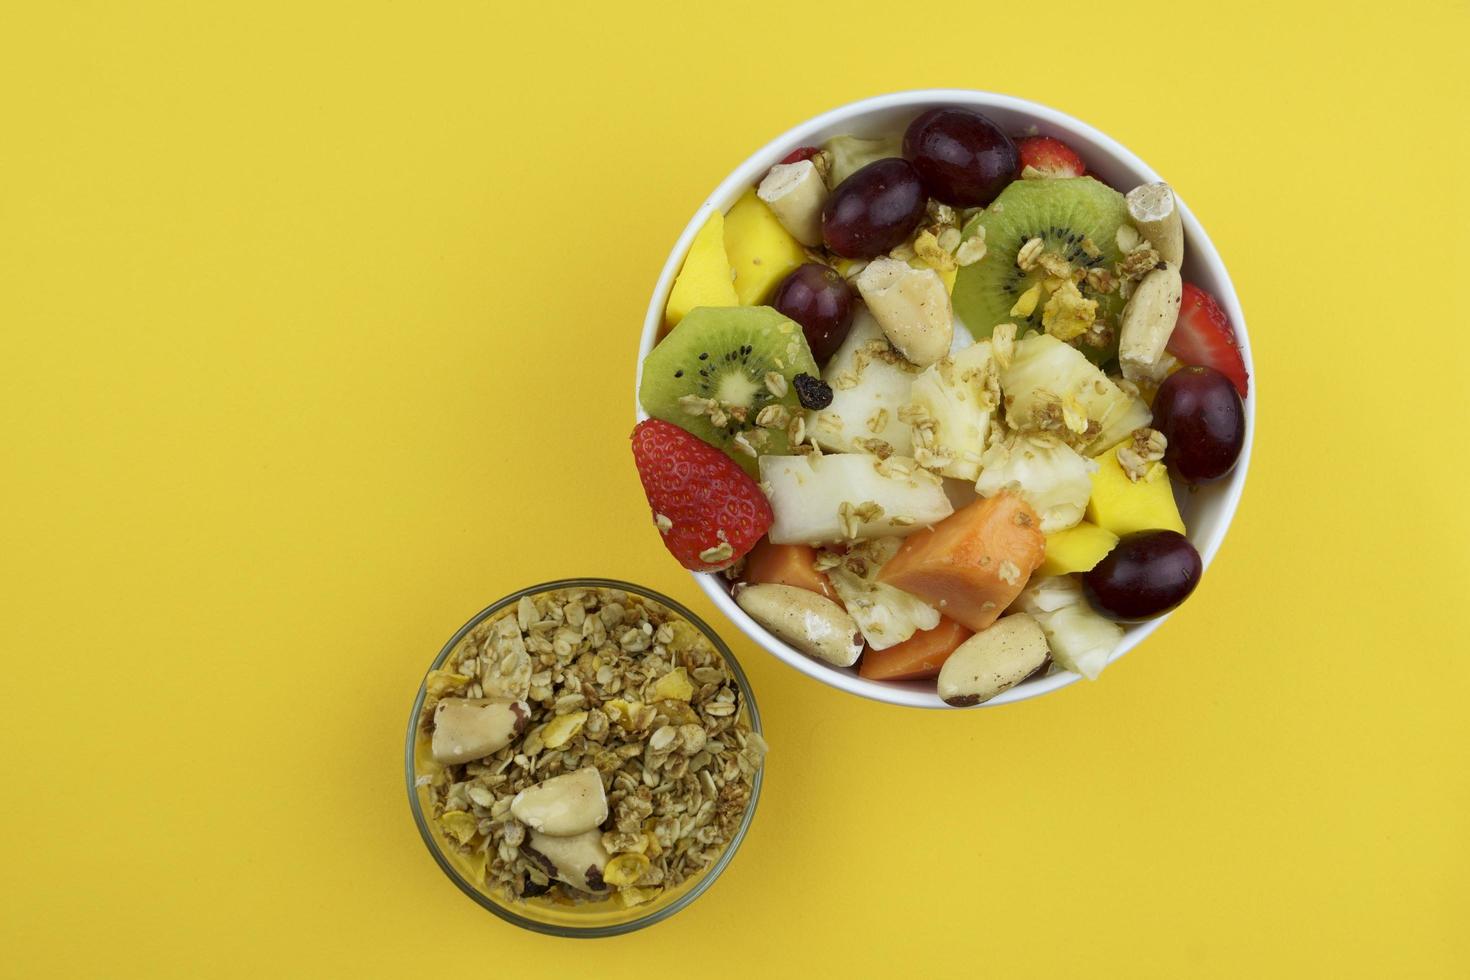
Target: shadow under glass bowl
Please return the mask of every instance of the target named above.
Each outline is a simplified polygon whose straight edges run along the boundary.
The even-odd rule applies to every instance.
[[[611,900],[568,907],[541,899],[508,903],[474,880],[467,861],[460,857],[426,815],[427,791],[416,786],[417,764],[427,750],[427,739],[420,736],[419,720],[427,690],[422,681],[411,710],[405,745],[405,776],[409,803],[418,832],[438,865],[456,886],[480,906],[507,922],[532,931],[570,938],[594,938],[624,934],[663,921],[691,904],[713,884],[732,860],[753,820],[763,782],[764,764],[754,774],[750,798],[736,832],[715,861],[705,869],[647,904],[622,909]],[[593,577],[554,581],[531,586],[504,597],[475,615],[449,639],[427,670],[439,669],[475,627],[514,606],[522,598],[567,589],[619,589],[655,602],[692,625],[706,637],[731,670],[741,697],[740,717],[747,719],[753,732],[763,732],[757,705],[748,679],[728,646],[708,625],[681,604],[657,592],[628,582]]]

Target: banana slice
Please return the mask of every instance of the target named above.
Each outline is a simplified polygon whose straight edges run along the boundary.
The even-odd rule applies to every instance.
[[[931,268],[916,269],[899,260],[883,257],[870,262],[856,278],[855,283],[866,305],[891,343],[910,362],[925,367],[938,361],[949,352],[953,338],[953,314],[949,295],[939,274]]]
[[[821,214],[827,195],[827,189],[815,165],[809,159],[790,164],[778,164],[769,171],[757,190],[757,196],[768,205],[784,228],[800,243],[809,247],[820,246],[823,242]]]
[[[1131,381],[1159,381],[1166,345],[1176,325],[1182,298],[1182,280],[1177,265],[1169,264],[1149,272],[1136,286],[1122,314],[1120,331],[1119,360],[1124,377]]]
[[[1184,253],[1182,223],[1174,193],[1167,183],[1160,182],[1137,186],[1124,197],[1130,218],[1137,229],[1153,246],[1163,260],[1177,267],[1181,266]]]

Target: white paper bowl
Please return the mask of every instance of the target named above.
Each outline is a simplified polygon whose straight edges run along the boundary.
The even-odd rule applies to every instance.
[[[767,170],[795,147],[820,143],[833,135],[850,134],[869,137],[902,131],[913,117],[930,107],[961,104],[982,111],[1009,133],[1022,133],[1034,126],[1038,133],[1059,138],[1079,152],[1090,171],[1121,190],[1162,178],[1129,150],[1099,131],[1057,110],[1017,97],[979,91],[938,89],[893,93],[851,103],[799,124],[752,154],[714,189],[680,234],[664,266],[650,300],[640,343],[638,381],[643,359],[655,345],[671,286],[693,239],[713,209],[728,210],[747,187],[757,184]],[[1205,232],[1181,198],[1180,205],[1186,237],[1184,277],[1215,296],[1229,316],[1251,378],[1251,392],[1245,403],[1246,435],[1240,460],[1228,478],[1181,498],[1181,509],[1192,540],[1207,570],[1233,517],[1246,479],[1253,440],[1258,385],[1243,313],[1226,268]],[[719,575],[694,573],[694,578],[720,611],[756,643],[805,675],[850,693],[897,705],[927,708],[948,708],[936,695],[933,682],[885,682],[862,679],[853,668],[836,668],[806,657],[767,632],[736,605]],[[1023,682],[981,706],[1014,703],[1053,691],[1077,681],[1079,674],[1064,672]],[[1163,617],[1127,628],[1113,661],[1138,645],[1163,622]],[[635,411],[639,420],[648,417],[637,404],[635,379]]]

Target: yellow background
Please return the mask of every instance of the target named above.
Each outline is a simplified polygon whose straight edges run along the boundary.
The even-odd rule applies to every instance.
[[[1470,667],[1464,623],[1467,590],[1465,258],[1469,8],[1464,2],[1152,5],[965,2],[649,7],[481,4],[8,4],[0,15],[0,497],[4,678],[0,685],[0,971],[9,976],[524,976],[959,975],[1063,977],[1464,976],[1470,973]],[[1002,711],[944,714],[900,710],[840,696],[774,661],[718,619],[754,679],[774,750],[755,830],[723,880],[688,912],[632,937],[586,945],[523,934],[490,918],[453,889],[425,853],[410,820],[399,766],[408,706],[428,660],[472,611],[524,583],[583,573],[632,578],[715,614],[653,533],[627,451],[637,331],[661,262],[701,197],[752,149],[806,116],[882,90],[945,85],[1012,91],[1061,108],[1121,139],[1181,189],[1227,260],[1248,315],[1262,393],[1255,459],[1237,524],[1194,600],[1143,647],[1092,684]]]

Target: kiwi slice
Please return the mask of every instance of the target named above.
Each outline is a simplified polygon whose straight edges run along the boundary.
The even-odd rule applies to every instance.
[[[1039,267],[1024,273],[1015,262],[1020,248],[1032,238],[1042,238],[1045,250],[1058,254],[1075,267],[1112,269],[1122,257],[1115,238],[1119,227],[1128,219],[1124,196],[1090,177],[1073,178],[1025,179],[1012,182],[985,210],[974,216],[962,231],[967,239],[982,225],[985,230],[986,253],[981,260],[958,270],[952,296],[955,311],[976,338],[988,336],[996,324],[1014,322],[1021,333],[1042,330],[1045,289],[1029,316],[1010,313],[1022,295],[1047,275]],[[1093,347],[1080,337],[1072,343],[1097,364],[1104,364],[1116,354],[1118,317],[1124,304],[1117,292],[1097,293],[1085,281],[1078,286],[1084,296],[1098,301],[1097,319],[1112,327],[1112,341],[1106,348]],[[1082,245],[1088,239],[1098,254],[1090,255]]]
[[[798,374],[821,376],[800,326],[770,307],[698,307],[688,313],[645,359],[638,399],[649,415],[679,426],[727,453],[753,475],[758,472],[757,459],[739,445],[742,441],[762,455],[782,455],[790,452],[785,426],[756,424],[762,410],[772,405],[784,406],[787,420],[803,414],[794,380]]]

